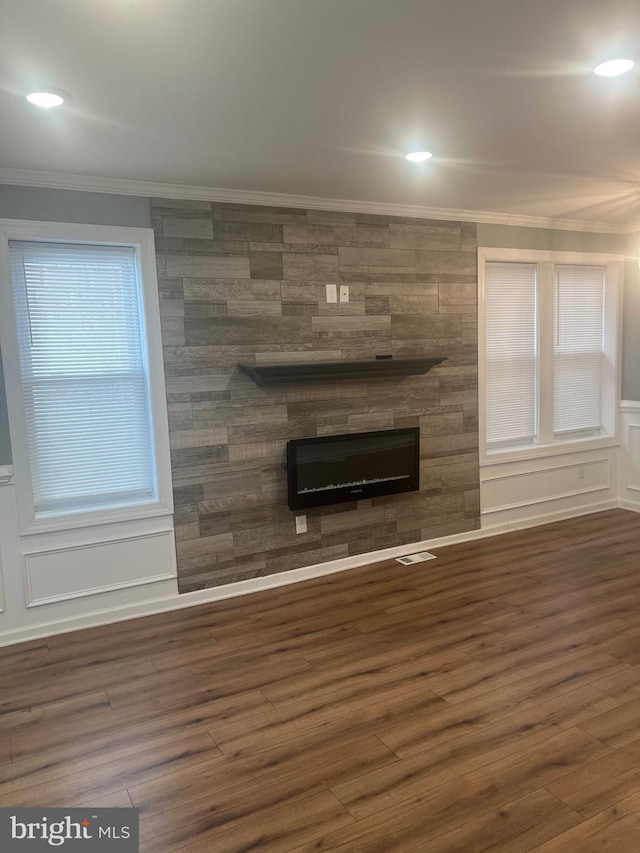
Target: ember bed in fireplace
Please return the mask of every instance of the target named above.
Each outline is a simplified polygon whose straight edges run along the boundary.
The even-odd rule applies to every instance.
[[[291,510],[419,490],[419,427],[402,429],[335,435],[323,437],[292,440],[287,445],[288,501]]]

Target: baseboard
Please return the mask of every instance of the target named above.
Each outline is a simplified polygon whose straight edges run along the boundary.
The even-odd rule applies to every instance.
[[[113,609],[100,610],[80,616],[38,624],[8,631],[0,635],[0,646],[8,645],[98,626],[191,607],[288,585],[391,559],[408,554],[486,538],[618,507],[640,512],[640,507],[623,501],[609,500],[568,510],[564,510],[439,538],[421,541],[317,564],[272,575],[180,595],[167,596]]]
[[[634,512],[640,513],[640,502],[631,501],[623,499],[618,500],[618,507],[622,509],[628,510]]]

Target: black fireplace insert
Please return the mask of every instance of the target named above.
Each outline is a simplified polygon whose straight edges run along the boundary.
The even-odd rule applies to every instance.
[[[419,427],[411,428],[344,434],[293,440],[287,443],[288,505],[291,510],[419,490]]]

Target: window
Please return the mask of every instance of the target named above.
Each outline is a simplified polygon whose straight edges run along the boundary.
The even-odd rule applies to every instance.
[[[506,250],[480,249],[481,305],[481,362],[483,397],[482,424],[486,454],[541,452],[553,445],[566,446],[568,442],[601,439],[615,435],[615,408],[617,396],[618,298],[621,265],[618,257],[577,255],[572,253],[540,253]]]
[[[487,442],[492,446],[532,444],[537,438],[537,348],[536,325],[537,267],[531,264],[493,263],[487,265],[485,300],[486,322],[486,356]]]
[[[604,293],[606,269],[601,267],[559,265],[555,270],[554,294],[554,437],[583,432],[597,434],[604,431],[602,402],[604,354]]]
[[[162,383],[161,363],[155,365],[155,390],[148,337],[149,312],[157,323],[157,303],[149,298],[154,275],[145,292],[142,243],[80,242],[45,239],[13,239],[9,228],[7,245],[11,282],[14,351],[9,355],[9,373],[14,374],[13,393],[9,395],[12,435],[22,447],[16,458],[16,480],[23,461],[28,478],[23,492],[28,496],[29,512],[24,514],[27,522],[40,522],[83,515],[111,518],[126,507],[129,518],[133,507],[143,515],[159,514],[160,506],[167,510],[167,479],[158,463],[167,458],[165,405],[158,406],[158,377]],[[81,227],[56,225],[44,229],[57,235]],[[82,231],[100,237],[103,229],[84,225]],[[109,231],[145,231],[141,229],[104,229]]]

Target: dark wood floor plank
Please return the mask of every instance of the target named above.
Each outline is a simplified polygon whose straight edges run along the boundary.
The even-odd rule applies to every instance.
[[[488,616],[484,621],[493,629],[507,633],[522,630],[545,624],[552,626],[570,621],[574,623],[596,625],[619,619],[624,621],[635,620],[640,607],[640,596],[624,594],[614,598],[585,603],[580,597],[559,595],[553,602],[547,603],[545,607],[515,609],[508,613],[494,617]]]
[[[200,660],[205,667],[210,663],[214,666],[229,660],[234,656],[243,654],[276,655],[282,656],[286,653],[300,651],[309,647],[315,647],[333,639],[356,635],[360,633],[350,624],[331,625],[327,627],[319,627],[316,620],[306,620],[280,626],[256,626],[239,629],[236,625],[223,636],[218,634],[219,639],[202,654],[192,658],[185,652],[164,654],[152,657],[157,671],[182,670],[187,666],[196,666]]]
[[[618,807],[613,807],[534,848],[535,853],[568,853],[568,851],[579,851],[579,853],[602,853],[610,851],[617,853],[637,853],[640,833],[640,814],[622,814]]]
[[[188,853],[241,853],[250,850],[259,850],[268,853],[288,853],[308,839],[314,838],[317,833],[330,832],[338,827],[355,823],[353,819],[328,790],[316,793],[261,810],[257,809],[251,816],[230,821],[221,827],[215,826],[208,831],[200,823],[191,827],[194,841],[185,843],[184,833],[180,832],[178,841],[174,842],[171,834],[140,844],[140,853],[155,853],[160,849],[169,853],[178,850]]]
[[[591,817],[622,800],[640,791],[640,754],[637,750],[621,748],[578,769],[547,786],[549,791],[561,799],[585,817]]]
[[[537,703],[531,701],[522,703],[519,710],[509,714],[496,695],[492,705],[478,701],[452,706],[446,703],[444,708],[435,708],[429,716],[417,714],[382,724],[378,728],[378,736],[399,755],[404,757],[427,750],[431,750],[449,741],[455,740],[451,748],[455,754],[471,731],[477,734],[478,729],[530,734],[547,732],[549,736],[567,728],[572,728],[618,705],[611,705],[612,700],[589,686],[584,686],[573,691],[569,691]]]
[[[250,725],[254,717],[259,717],[272,707],[258,690],[207,701],[206,695],[183,697],[184,707],[159,708],[152,706],[140,707],[135,714],[127,710],[112,711],[110,715],[76,725],[74,733],[56,726],[40,728],[12,739],[13,765],[0,772],[0,783],[6,786],[23,787],[54,775],[59,777],[81,769],[85,769],[138,752],[157,747],[164,748],[167,744],[188,734],[207,732],[218,722],[232,717],[236,725]]]
[[[640,698],[640,665],[634,665],[613,675],[607,676],[592,683],[593,687],[607,695],[618,700],[622,703]]]
[[[43,673],[39,667],[31,678],[25,672],[17,684],[7,685],[0,690],[0,720],[5,714],[78,696],[89,692],[103,690],[108,686],[116,684],[121,685],[127,683],[135,684],[138,680],[157,673],[150,659],[143,658],[139,660],[128,661],[125,667],[121,662],[98,663],[94,667],[89,663],[75,670],[71,662],[59,667],[54,667]]]
[[[158,654],[191,647],[194,651],[203,646],[211,646],[215,644],[210,624],[177,625],[139,631],[140,637],[134,629],[128,632],[120,631],[112,636],[101,636],[89,644],[89,661],[99,661],[103,663],[139,658],[151,653]],[[77,642],[65,644],[57,644],[51,647],[47,656],[47,662],[51,665],[73,659],[80,665],[86,660],[87,643]],[[196,619],[196,624],[202,620]]]
[[[467,646],[470,642],[470,626],[443,626],[439,628],[419,623],[412,623],[401,628],[394,627],[388,632],[376,632],[372,634],[364,634],[358,631],[353,635],[325,643],[320,646],[311,646],[301,651],[305,658],[317,669],[328,669],[354,661],[363,660],[381,652],[391,655],[404,654],[404,650],[418,654],[432,653],[440,656],[444,664],[453,659],[458,664],[476,665],[475,660],[467,650]],[[479,641],[493,635],[504,637],[478,623],[471,632]]]
[[[77,807],[84,808],[131,808],[132,806],[128,793],[126,789],[115,792],[99,797],[92,796],[88,801],[82,801],[77,803]]]
[[[94,720],[103,720],[114,714],[106,693],[103,690],[74,696],[69,699],[64,699],[7,712],[0,717],[0,737],[15,739],[33,732],[52,731],[62,732],[67,731],[79,731],[78,727]]]
[[[580,724],[583,730],[613,747],[620,747],[635,742],[640,735],[640,699],[634,699]]]
[[[483,784],[509,787],[513,800],[516,795],[528,793],[569,772],[574,768],[610,752],[603,744],[577,729],[568,729],[555,734],[542,730],[530,738],[516,735],[512,743],[503,744],[490,730],[482,729],[463,736],[467,739],[458,748],[458,741],[444,745],[440,750],[426,751],[402,760],[388,768],[360,776],[355,780],[333,788],[340,801],[359,819],[369,817],[441,785],[441,773],[452,774],[451,752],[459,748],[459,764],[453,771],[459,778],[477,779]],[[474,742],[481,745],[477,753],[473,748]]]
[[[396,685],[378,690],[374,703],[368,695],[362,698],[350,698],[338,703],[328,701],[321,705],[310,708],[307,698],[301,697],[300,702],[291,702],[246,722],[232,720],[218,721],[211,731],[211,735],[223,753],[241,756],[252,755],[291,743],[306,749],[331,744],[336,737],[355,737],[366,734],[377,734],[389,718],[401,722],[406,715],[430,716],[434,709],[448,707],[445,701],[425,690],[419,683],[404,685],[401,689]]]
[[[310,708],[329,702],[338,702],[350,698],[374,697],[380,690],[395,684],[400,687],[410,683],[422,683],[426,692],[430,680],[445,672],[449,673],[469,668],[476,669],[478,664],[459,655],[432,655],[402,648],[399,655],[394,655],[387,650],[373,655],[369,658],[329,669],[314,670],[306,673],[298,673],[262,688],[265,696],[277,707],[292,701],[300,702],[303,696]]]
[[[618,639],[628,626],[621,619],[592,626],[583,626],[562,625],[552,630],[548,629],[537,631],[525,630],[514,636],[507,637],[503,634],[496,632],[483,638],[473,647],[467,646],[465,654],[484,663],[490,663],[495,660],[516,660],[522,663],[538,660],[546,655],[550,656],[567,651],[582,649],[610,654],[609,643]]]
[[[430,688],[454,705],[475,699],[485,694],[506,689],[521,682],[530,682],[535,677],[537,686],[562,682],[570,689],[589,683],[606,675],[624,671],[628,666],[609,655],[598,652],[593,653],[580,650],[552,656],[543,656],[541,660],[531,663],[501,667],[501,662],[486,667],[483,677],[475,671],[452,675],[442,679],[430,679]]]
[[[387,630],[396,626],[406,627],[407,623],[417,622],[423,627],[435,628],[457,624],[465,624],[468,620],[487,621],[491,626],[491,619],[496,620],[501,616],[510,615],[519,612],[517,607],[498,599],[474,600],[466,603],[462,597],[453,600],[450,607],[445,608],[427,601],[392,613],[381,612],[352,622],[358,630],[368,634],[381,630]]]
[[[158,747],[129,755],[60,777],[19,788],[4,786],[0,789],[0,805],[16,807],[37,806],[70,806],[122,790],[145,781],[200,764],[208,760],[220,760],[221,755],[210,736],[205,733],[175,738],[163,748]]]
[[[514,802],[508,803],[499,808],[415,848],[413,853],[508,853],[524,853],[582,822],[580,815],[544,790],[538,790]]]
[[[201,660],[194,664],[186,659],[182,667],[158,672],[132,683],[107,687],[107,693],[113,708],[139,707],[140,703],[167,702],[179,701],[186,694],[200,694],[205,689],[210,699],[221,698],[234,694],[257,690],[286,679],[293,674],[312,671],[313,666],[300,656],[274,654],[269,656],[258,651],[226,657]]]
[[[0,739],[0,765],[12,764],[12,755],[11,742],[9,738],[4,737]]]
[[[465,824],[504,806],[513,800],[502,787],[492,784],[487,785],[484,780],[461,777],[450,781],[357,821],[355,825],[320,837],[307,847],[302,847],[295,853],[310,853],[314,850],[338,850],[342,853],[352,850],[364,853],[407,853],[414,850],[427,839],[432,840]]]
[[[270,807],[284,801],[325,789],[330,785],[372,770],[384,768],[397,761],[397,757],[374,736],[352,738],[336,737],[333,744],[303,750],[293,744],[255,756],[240,758],[230,755],[218,761],[129,788],[130,799],[145,817],[144,838],[150,838],[170,832],[177,838],[176,828],[192,826],[195,821],[205,820],[210,829],[212,814],[218,816],[218,826],[252,815],[255,810]],[[251,800],[244,799],[242,792],[251,789]]]

